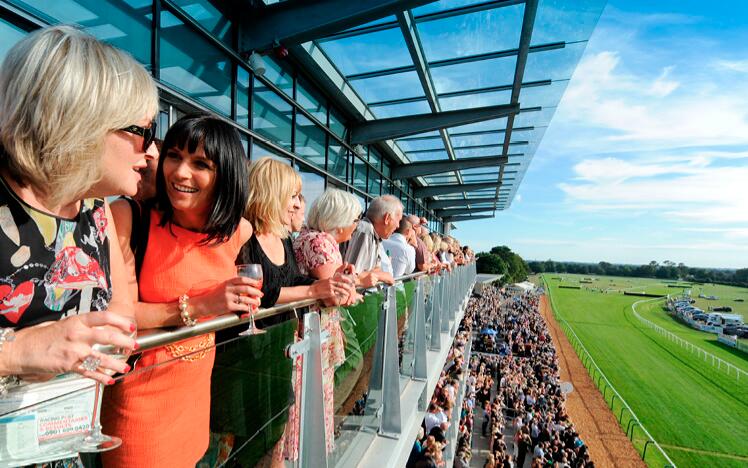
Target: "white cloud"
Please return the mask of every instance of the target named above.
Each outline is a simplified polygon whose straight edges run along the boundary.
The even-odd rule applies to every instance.
[[[601,137],[595,146],[597,150],[656,148],[690,145],[748,144],[748,86],[744,83],[735,83],[730,87],[716,86],[712,83],[691,80],[690,71],[678,69],[671,65],[659,68],[656,76],[645,70],[633,73],[628,70],[620,52],[607,50],[585,56],[578,66],[570,85],[561,102],[558,120],[565,126],[572,125],[576,128],[595,129],[601,132]],[[588,142],[570,140],[565,143],[571,148],[589,147]],[[677,75],[682,75],[689,82],[687,87],[681,88],[682,79]]]
[[[590,159],[578,163],[573,169],[578,178],[558,185],[569,202],[586,211],[616,211],[643,210],[665,215],[674,220],[710,225],[722,223],[748,223],[748,191],[745,184],[748,179],[748,166],[713,166],[705,156],[697,155],[693,162],[665,164],[637,161],[629,162],[614,158]]]
[[[722,69],[737,72],[744,73],[748,73],[748,60],[717,60],[715,63],[716,67]]]
[[[680,85],[680,82],[668,79],[668,76],[674,67],[670,66],[664,68],[661,74],[652,84],[649,90],[649,94],[659,98],[663,98],[667,96],[677,89]]]

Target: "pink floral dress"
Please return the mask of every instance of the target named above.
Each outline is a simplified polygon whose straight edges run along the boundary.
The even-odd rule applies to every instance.
[[[331,453],[334,448],[334,375],[336,367],[344,363],[345,359],[343,334],[340,324],[340,314],[338,308],[327,308],[322,310],[321,317],[322,330],[327,331],[330,338],[322,346],[323,387],[324,391],[325,416],[324,421],[326,434],[327,452]],[[327,233],[313,230],[304,227],[293,243],[295,257],[301,273],[310,276],[312,271],[326,264],[343,265],[343,260],[338,245],[333,236]],[[297,397],[294,405],[289,412],[289,421],[286,427],[283,451],[284,457],[290,460],[298,460],[298,455],[300,398],[302,369],[300,357],[296,363],[295,393]]]

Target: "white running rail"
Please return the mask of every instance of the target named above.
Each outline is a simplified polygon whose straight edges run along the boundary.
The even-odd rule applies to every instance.
[[[643,317],[637,311],[636,307],[641,304],[661,300],[660,298],[651,299],[638,301],[632,304],[632,311],[637,319],[647,326],[668,339],[703,358],[708,364],[711,360],[711,365],[715,367],[719,370],[724,370],[728,375],[734,375],[738,383],[742,374],[744,378],[743,381],[748,383],[748,372],[714,355],[686,340],[685,340],[671,332]]]

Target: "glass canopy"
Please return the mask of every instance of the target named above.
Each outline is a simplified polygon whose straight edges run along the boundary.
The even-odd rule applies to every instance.
[[[518,104],[520,110],[516,114],[394,139],[394,143],[409,162],[424,168],[423,173],[413,176],[421,186],[442,186],[466,184],[462,193],[446,190],[444,194],[431,196],[432,200],[455,200],[453,207],[502,210],[509,207],[580,58],[605,4],[605,0],[442,0],[320,39],[316,41],[375,117],[385,119],[512,104]],[[472,160],[471,165],[461,169],[459,162]],[[534,18],[534,24],[524,24],[527,15]],[[471,204],[468,200],[479,198],[481,203]],[[451,161],[458,164],[433,164]]]

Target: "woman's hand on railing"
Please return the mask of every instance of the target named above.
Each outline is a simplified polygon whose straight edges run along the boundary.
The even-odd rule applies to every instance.
[[[321,299],[327,305],[340,305],[350,296],[352,292],[355,293],[355,283],[351,276],[342,274],[338,272],[330,278],[322,279],[315,281],[310,287],[310,298]]]
[[[261,284],[259,280],[246,277],[239,277],[237,276],[224,282],[206,294],[189,299],[190,306],[194,306],[194,313],[190,311],[194,318],[220,314],[221,313],[230,312],[246,314],[253,308],[259,308],[263,292],[259,289]]]
[[[92,345],[97,344],[126,348],[134,351],[137,347],[135,340],[129,336],[136,328],[132,319],[112,312],[93,312],[67,317],[57,321],[47,322],[17,331],[14,340],[4,343],[3,351],[0,356],[4,361],[1,367],[6,375],[17,375],[37,381],[46,380],[55,375],[70,372],[74,372],[106,384],[111,383],[111,375],[106,374],[129,372],[126,362],[93,350]],[[84,369],[82,365],[88,356],[100,361],[98,368],[94,371]]]

